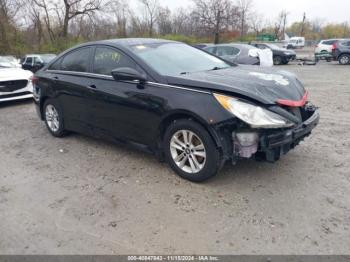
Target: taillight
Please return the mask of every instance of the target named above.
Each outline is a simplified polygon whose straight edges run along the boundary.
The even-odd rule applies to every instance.
[[[337,46],[335,42],[332,46],[332,50],[334,50],[338,47]]]
[[[33,85],[36,85],[38,83],[39,79],[38,77],[34,76],[33,75],[30,79]]]

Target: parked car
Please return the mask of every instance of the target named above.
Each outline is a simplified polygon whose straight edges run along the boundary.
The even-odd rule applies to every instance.
[[[21,68],[21,66],[19,62],[19,58],[18,60],[16,57],[8,55],[4,56],[0,56],[2,58],[6,60],[12,64],[16,67]]]
[[[308,93],[293,73],[252,66],[242,66],[234,65],[208,53],[185,44],[166,40],[144,39],[120,39],[86,43],[73,48],[63,53],[37,73],[33,79],[35,103],[40,119],[44,121],[49,132],[56,137],[61,137],[72,131],[109,139],[113,141],[124,142],[154,153],[161,159],[165,158],[174,171],[183,178],[199,182],[214,176],[227,161],[235,162],[243,158],[257,158],[272,162],[276,161],[309,135],[320,119],[318,111],[308,100]]]
[[[296,59],[296,53],[292,50],[288,50],[284,48],[282,48],[274,44],[266,43],[256,43],[252,45],[260,49],[270,49],[273,53],[273,57],[274,65],[285,65],[289,63],[291,61]]]
[[[291,38],[290,38],[288,42],[282,47],[284,47],[288,49],[296,49],[303,48],[305,45],[305,38],[303,37],[293,37]]]
[[[213,46],[215,44],[207,43],[201,43],[193,45],[193,47],[200,48],[198,49],[203,49],[207,47]]]
[[[16,67],[5,59],[0,57],[0,102],[15,100],[33,98],[33,88],[31,78],[33,76],[32,72],[21,69]]]
[[[39,70],[57,56],[53,54],[32,54],[30,55],[26,55],[22,60],[22,68],[26,70],[29,70],[35,73],[35,72]]]
[[[334,44],[343,39],[328,39],[324,40],[320,40],[320,41],[316,46],[315,51],[315,55],[326,54],[331,54],[332,52],[332,48]]]
[[[246,44],[217,44],[219,45],[215,45],[207,47],[202,50],[204,50],[221,58],[232,63],[251,65],[259,65],[259,60],[257,57],[253,57],[249,55],[249,50],[255,48],[251,46]]]
[[[350,39],[344,39],[333,44],[332,51],[333,58],[341,64],[344,65],[350,64]]]

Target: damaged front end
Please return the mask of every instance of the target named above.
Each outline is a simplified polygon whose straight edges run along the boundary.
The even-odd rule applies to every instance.
[[[310,135],[312,130],[316,127],[319,122],[320,117],[317,108],[309,102],[305,101],[303,105],[295,106],[286,105],[272,106],[269,112],[278,112],[281,119],[274,115],[265,115],[258,111],[258,115],[252,116],[242,116],[235,111],[237,118],[218,125],[215,128],[224,143],[223,150],[224,160],[230,160],[234,164],[241,159],[249,159],[253,158],[257,160],[272,162],[279,160],[281,156],[287,153],[301,142],[305,138]],[[221,100],[220,103],[227,109],[231,111],[235,110],[239,111],[238,104],[229,105],[227,101]],[[260,123],[256,124],[248,123],[248,119],[257,120],[259,116],[266,119],[265,122],[260,119]],[[241,120],[245,117],[245,121]]]

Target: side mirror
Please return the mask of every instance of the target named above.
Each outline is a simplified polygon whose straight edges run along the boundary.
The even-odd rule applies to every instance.
[[[123,68],[114,69],[111,73],[113,77],[116,81],[138,81],[141,83],[143,83],[147,81],[146,76],[145,76],[134,69],[132,68],[125,67]]]

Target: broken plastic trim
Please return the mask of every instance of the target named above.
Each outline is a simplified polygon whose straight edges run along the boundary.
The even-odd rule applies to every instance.
[[[278,99],[277,102],[280,105],[292,107],[301,107],[305,105],[308,99],[308,92],[307,90],[301,100],[297,101],[290,100]]]

